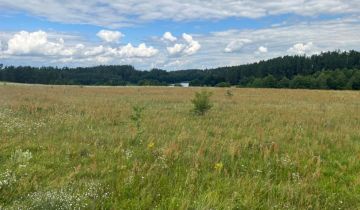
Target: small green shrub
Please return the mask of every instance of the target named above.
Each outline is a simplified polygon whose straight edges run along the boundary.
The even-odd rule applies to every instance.
[[[212,108],[212,105],[210,101],[210,96],[211,98],[212,93],[207,91],[203,91],[199,92],[196,92],[195,95],[194,99],[192,99],[192,102],[194,106],[193,112],[198,115],[203,115],[209,110]]]
[[[227,82],[223,82],[216,84],[216,87],[231,87],[231,84]]]
[[[226,92],[226,96],[230,98],[234,95],[233,94],[231,90],[229,88]]]
[[[133,111],[131,116],[130,117],[130,118],[133,122],[137,130],[137,131],[136,135],[135,140],[139,140],[143,132],[144,132],[142,126],[143,110],[144,112],[145,107],[137,105],[136,105],[132,107]]]

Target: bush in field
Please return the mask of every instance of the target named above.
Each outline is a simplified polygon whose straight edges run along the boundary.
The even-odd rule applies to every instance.
[[[207,91],[202,91],[200,92],[196,92],[195,95],[194,99],[192,99],[192,102],[194,106],[194,113],[198,114],[199,115],[203,115],[209,110],[212,108],[212,105],[210,101],[210,96],[211,98],[212,93]]]
[[[135,139],[138,140],[140,139],[140,137],[144,131],[143,132],[142,124],[143,112],[145,108],[145,107],[137,105],[136,105],[132,107],[133,111],[131,116],[130,117],[130,118],[133,122],[137,130],[136,136]]]
[[[360,71],[359,71],[355,73],[352,77],[350,81],[351,87],[354,90],[360,90]]]
[[[231,90],[229,89],[227,90],[225,95],[230,98],[234,95],[233,94]]]
[[[219,83],[215,86],[218,87],[231,87],[231,84],[227,82],[222,82],[220,83]]]

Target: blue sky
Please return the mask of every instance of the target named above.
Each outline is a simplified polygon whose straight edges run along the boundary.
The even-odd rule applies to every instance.
[[[304,54],[309,55],[331,50],[360,50],[360,2],[355,0],[292,0],[286,1],[246,0],[242,1],[226,0],[222,1],[184,0],[167,1],[163,0],[152,2],[141,0],[114,1],[108,0],[99,1],[95,0],[34,0],[30,1],[20,0],[0,0],[0,62],[7,65],[62,66],[88,66],[110,64],[130,64],[139,69],[161,68],[171,70],[193,68],[210,68],[220,66],[238,65],[290,54]]]

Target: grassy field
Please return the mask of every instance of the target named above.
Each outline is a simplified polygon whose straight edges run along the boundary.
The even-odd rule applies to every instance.
[[[252,89],[231,89],[233,96],[226,95],[227,89],[206,89],[213,92],[212,100],[214,107],[204,116],[195,116],[190,111],[192,107],[191,100],[198,88],[125,88],[45,86],[28,86],[5,84],[0,86],[0,209],[216,209],[360,209],[360,92]],[[135,121],[133,107],[145,108]]]

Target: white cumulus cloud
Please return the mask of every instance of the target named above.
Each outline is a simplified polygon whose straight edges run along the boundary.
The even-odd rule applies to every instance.
[[[243,46],[247,44],[251,43],[253,42],[249,39],[237,39],[239,40],[234,40],[232,41],[225,47],[224,52],[229,53],[236,52],[240,50]]]
[[[196,53],[196,52],[200,50],[201,46],[198,41],[195,41],[191,35],[185,33],[184,32],[182,36],[183,38],[187,43],[188,44],[185,48],[183,52],[188,55],[192,55]]]
[[[99,45],[101,46],[97,46],[92,48],[87,49],[83,54],[86,56],[94,56],[102,54],[106,51],[106,49],[103,45]]]
[[[201,48],[201,46],[199,42],[195,40],[194,40],[192,36],[186,33],[183,33],[182,36],[182,43],[177,43],[172,46],[173,47],[168,47],[166,48],[168,53],[171,55],[192,55],[199,51]],[[174,36],[172,40],[177,40],[176,36],[175,38]],[[163,38],[164,40],[164,35]]]
[[[170,55],[178,54],[178,53],[182,52],[185,46],[184,44],[176,44],[172,47],[167,47],[167,50]]]
[[[295,54],[301,54],[301,55],[305,54],[312,53],[314,49],[314,44],[311,42],[307,42],[309,43],[298,43],[292,46],[292,47],[287,50],[288,53]]]
[[[258,48],[258,52],[261,53],[267,53],[268,52],[268,48],[263,46],[261,46]]]
[[[115,59],[116,58],[149,58],[155,56],[159,51],[153,47],[152,46],[148,47],[145,43],[142,43],[137,46],[133,46],[132,44],[128,43],[128,44],[124,46],[120,46],[115,48],[107,46],[99,45],[101,46],[85,47],[82,51],[82,52],[78,54],[78,56],[87,58],[92,57],[96,57],[98,61],[99,60],[105,61],[107,60],[111,60],[111,58]]]
[[[162,40],[165,40],[173,42],[177,40],[177,38],[172,35],[171,32],[165,32],[162,38],[164,39]]]
[[[41,65],[62,63],[66,64],[75,63],[83,63],[86,65],[91,65],[100,63],[104,64],[124,62],[125,63],[130,61],[133,59],[148,59],[158,54],[159,50],[151,46],[148,46],[144,43],[139,44],[138,46],[134,46],[130,43],[126,45],[116,47],[103,45],[96,45],[93,43],[74,43],[75,40],[72,40],[71,44],[66,44],[61,34],[53,34],[49,35],[47,32],[41,31],[31,32],[21,31],[11,35],[6,35],[7,39],[6,46],[2,46],[0,49],[0,58],[23,61],[27,65],[34,61],[41,62]],[[0,33],[0,39],[4,38]],[[32,56],[29,59],[28,56]]]
[[[123,36],[124,38],[124,34],[122,34],[122,33],[118,31],[102,30],[98,32],[97,35],[99,38],[106,42],[118,42]]]
[[[22,31],[21,32],[14,34],[12,38],[7,41],[8,49],[3,53],[9,55],[46,55],[53,56],[57,55],[66,56],[71,55],[75,52],[71,49],[65,48],[64,44],[64,40],[60,38],[56,41],[48,41],[48,34],[43,31],[32,32]]]
[[[140,44],[138,47],[133,47],[130,43],[125,46],[118,49],[117,48],[116,54],[121,57],[142,57],[147,58],[151,57],[155,55],[159,52],[158,50],[150,46],[151,47],[147,47],[145,43]]]

